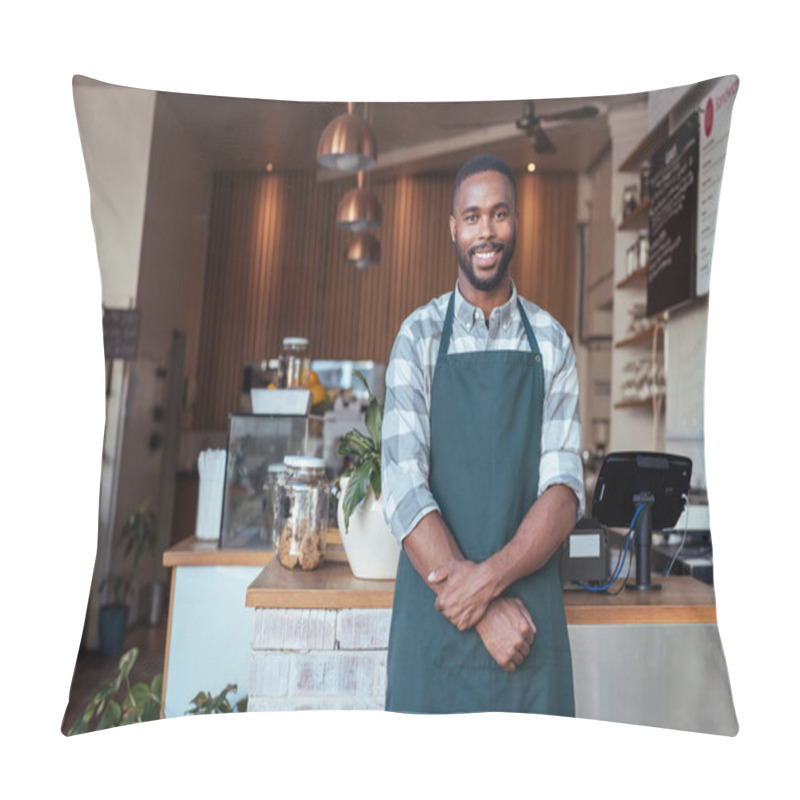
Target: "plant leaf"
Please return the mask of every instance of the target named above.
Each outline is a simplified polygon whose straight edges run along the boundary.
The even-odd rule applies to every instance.
[[[368,384],[362,372],[358,370],[354,370],[353,374],[360,380],[367,392],[370,399],[373,397]]]
[[[84,733],[88,731],[88,726],[85,720],[81,716],[73,725],[69,730],[67,735],[70,736]]]
[[[120,676],[127,678],[133,665],[137,659],[139,654],[139,651],[137,647],[133,647],[123,654],[119,662]]]
[[[339,455],[350,455],[358,458],[371,450],[374,443],[355,428],[344,435],[340,443],[339,450]]]
[[[356,467],[353,472],[348,483],[343,502],[343,508],[345,520],[345,531],[349,530],[349,521],[352,514],[365,497],[369,488],[373,465],[369,462],[364,462]]]
[[[160,719],[160,696],[158,699],[150,698],[143,709],[141,721],[143,722],[150,721],[154,721]]]
[[[116,727],[119,723],[121,718],[121,709],[118,703],[113,700],[109,700],[104,712],[97,724],[96,730],[100,730],[112,727]]]
[[[144,683],[136,683],[131,689],[125,700],[125,704],[129,706],[130,705],[143,706],[148,700],[150,696],[149,686]]]
[[[142,707],[138,705],[134,705],[125,710],[119,723],[119,725],[128,725],[140,722],[142,721]]]
[[[381,447],[382,427],[382,422],[383,414],[382,409],[375,398],[371,398],[365,414],[365,424],[372,438],[374,447],[379,451]]]

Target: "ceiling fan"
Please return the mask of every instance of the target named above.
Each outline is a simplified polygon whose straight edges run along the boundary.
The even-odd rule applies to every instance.
[[[518,129],[526,133],[536,152],[541,155],[557,152],[555,146],[541,124],[556,123],[594,118],[598,115],[599,109],[593,105],[587,105],[576,108],[550,114],[536,115],[533,101],[529,100],[525,102],[522,116],[515,121]]]

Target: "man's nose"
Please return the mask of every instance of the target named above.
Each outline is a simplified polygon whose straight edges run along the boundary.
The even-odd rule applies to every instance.
[[[481,238],[491,238],[494,234],[494,223],[491,215],[482,215],[480,219],[478,233]]]

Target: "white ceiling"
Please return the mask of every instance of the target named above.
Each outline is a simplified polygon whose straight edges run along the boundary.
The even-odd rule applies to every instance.
[[[609,143],[608,110],[647,100],[646,93],[628,95],[544,100],[535,102],[536,115],[547,115],[589,104],[597,106],[600,112],[594,119],[543,124],[558,152],[538,157],[524,132],[517,129],[514,121],[522,116],[524,99],[509,101],[418,103],[358,103],[353,112],[366,116],[374,132],[378,147],[378,164],[369,172],[376,178],[399,174],[441,171],[454,173],[467,157],[480,152],[492,152],[506,159],[513,169],[523,169],[533,158],[539,171],[585,172]],[[342,173],[321,169],[316,166],[316,144],[328,121],[347,110],[347,103],[274,101],[168,93],[159,93],[159,98],[186,127],[217,170],[261,169],[271,161],[277,170],[315,170],[320,181],[344,177]]]

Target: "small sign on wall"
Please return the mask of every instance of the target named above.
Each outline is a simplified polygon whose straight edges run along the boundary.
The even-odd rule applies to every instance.
[[[105,359],[118,359],[133,360],[137,358],[140,326],[140,309],[104,309],[103,316],[103,334]]]

